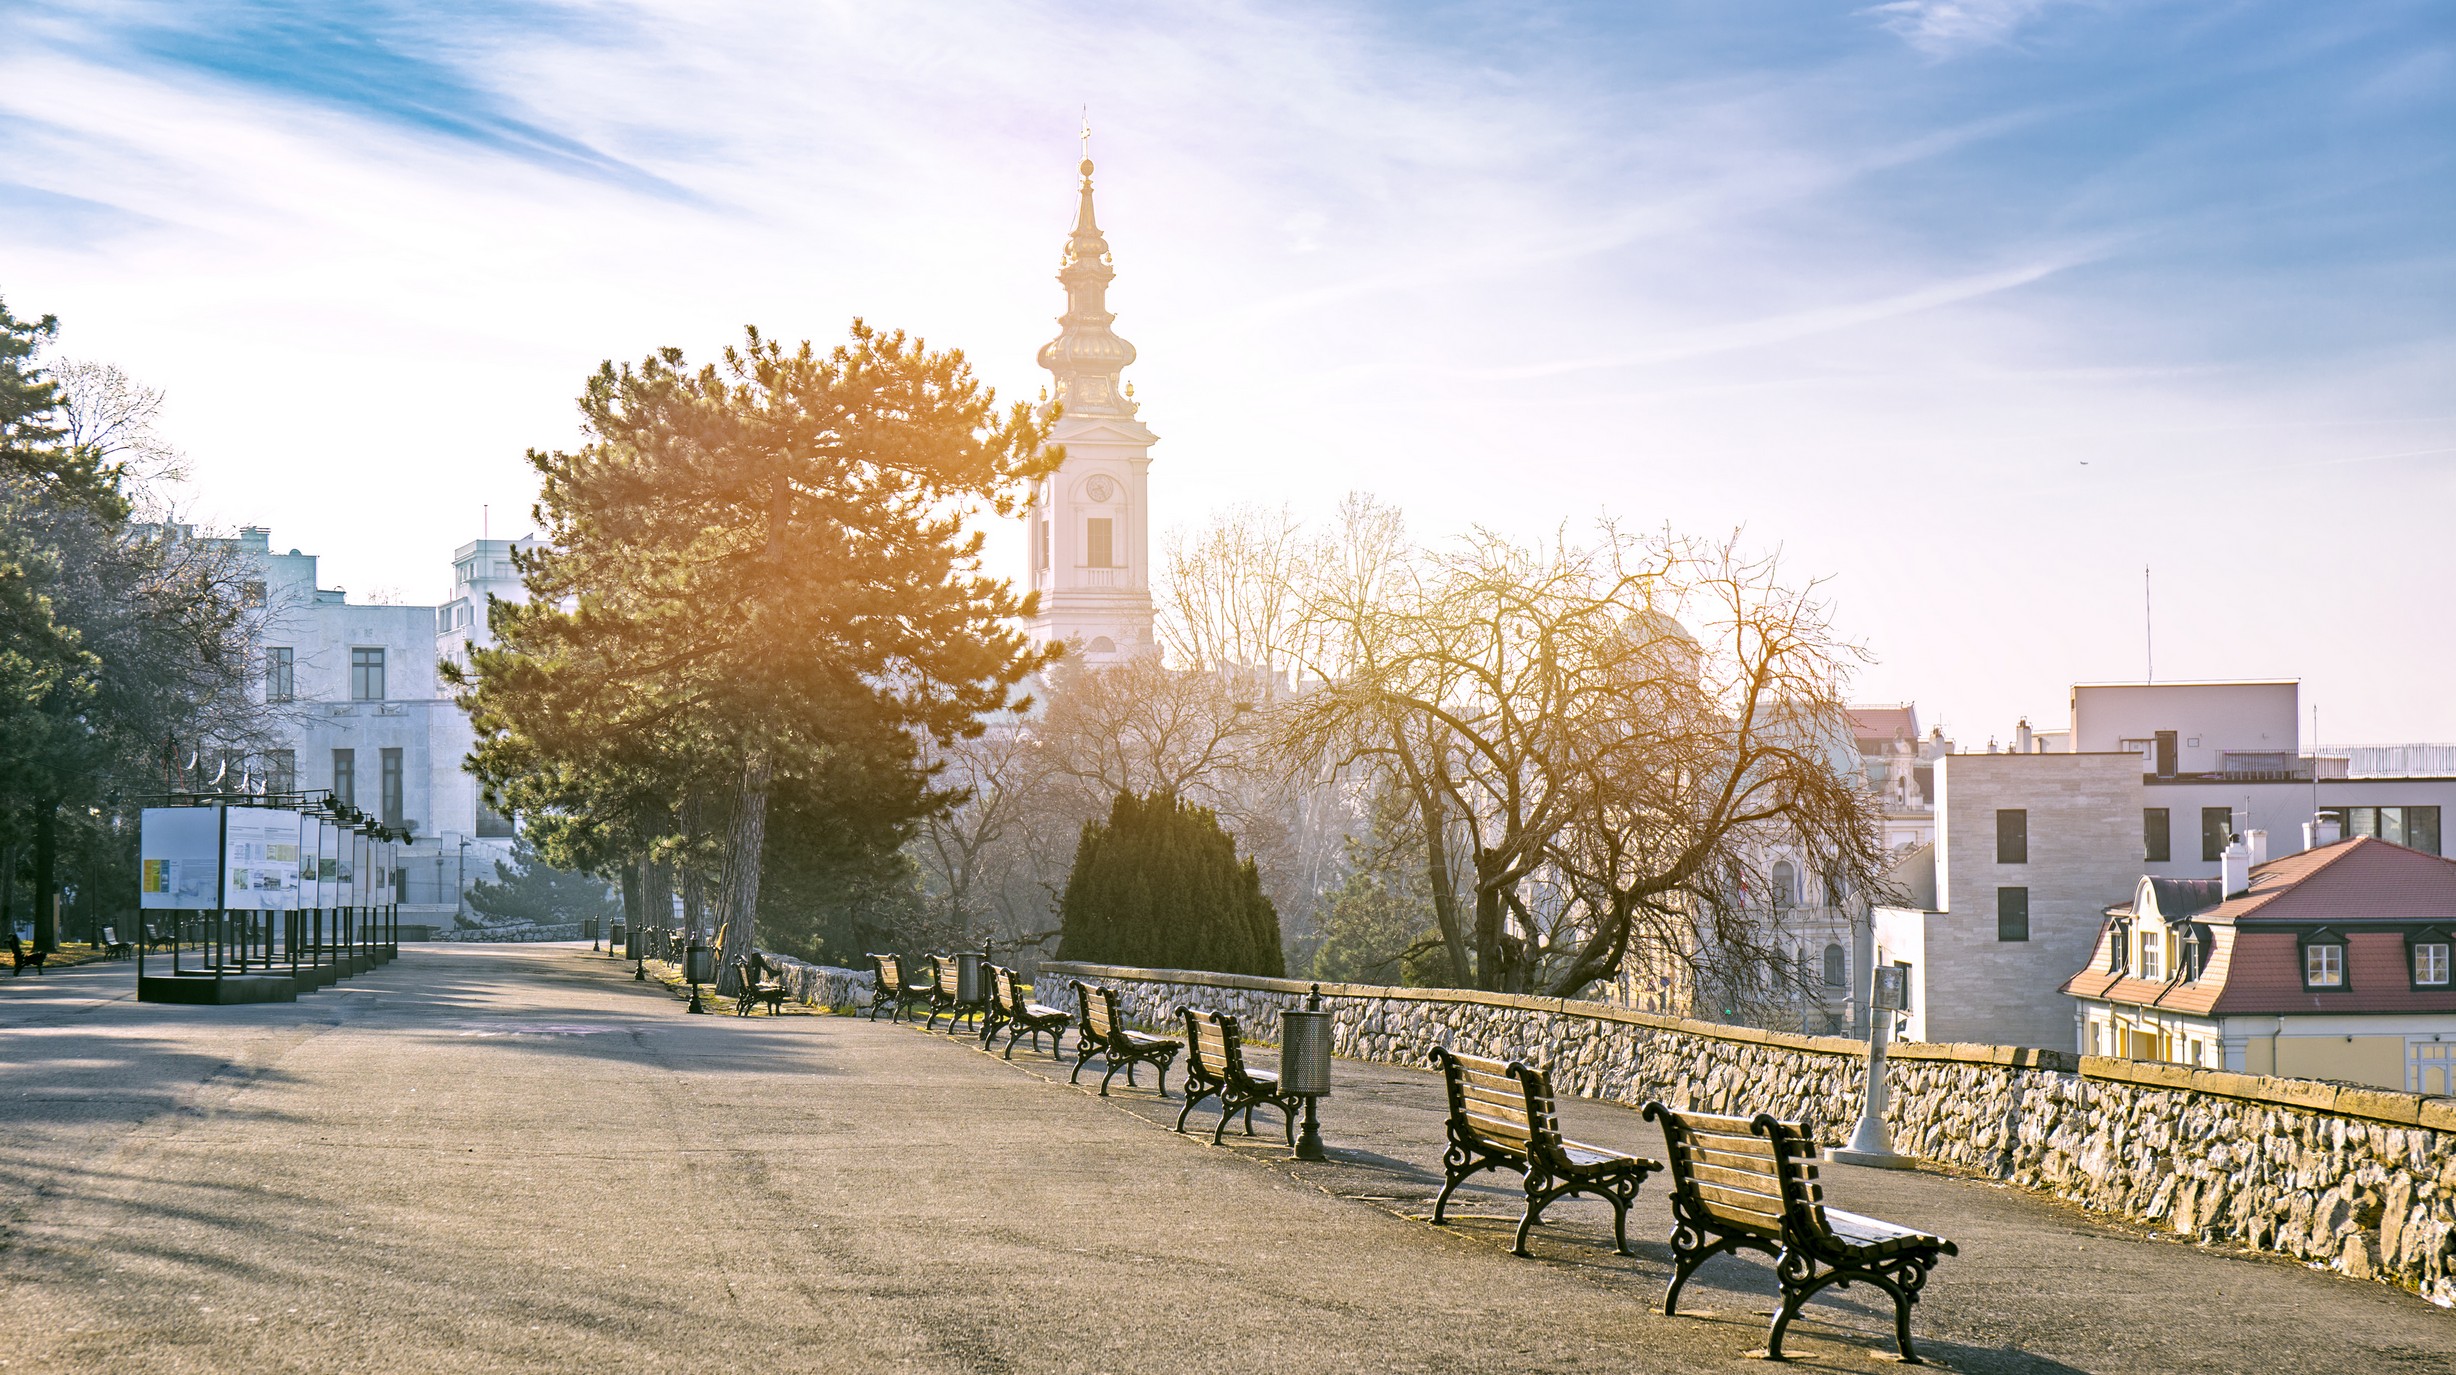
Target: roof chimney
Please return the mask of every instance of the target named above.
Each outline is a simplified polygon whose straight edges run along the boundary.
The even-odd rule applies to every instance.
[[[2340,818],[2336,814],[2320,813],[2314,819],[2303,824],[2305,850],[2314,849],[2337,843],[2342,839]]]
[[[2252,829],[2243,833],[2249,852],[2249,866],[2254,869],[2268,862],[2269,856],[2267,835],[2265,829]]]
[[[2015,735],[2014,753],[2022,754],[2033,753],[2033,731],[2025,716],[2018,720]]]
[[[2229,899],[2247,892],[2249,885],[2250,849],[2241,834],[2230,835],[2228,845],[2221,858],[2222,897]]]

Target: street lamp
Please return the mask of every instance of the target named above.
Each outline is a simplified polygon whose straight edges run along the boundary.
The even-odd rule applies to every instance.
[[[1295,1149],[1296,1160],[1323,1161],[1326,1157],[1318,1126],[1318,1100],[1331,1092],[1333,1014],[1322,1008],[1319,984],[1311,986],[1306,1007],[1282,1012],[1281,1091],[1305,1098],[1304,1122]]]
[[[1837,1162],[1889,1169],[1914,1169],[1915,1161],[1892,1150],[1883,1114],[1889,1098],[1885,1077],[1885,1048],[1895,1013],[1907,1007],[1909,969],[1896,965],[1872,969],[1873,1014],[1870,1020],[1869,1057],[1862,1113],[1847,1144],[1827,1152],[1829,1158]]]

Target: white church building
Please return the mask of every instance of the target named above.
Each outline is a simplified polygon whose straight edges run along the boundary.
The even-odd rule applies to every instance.
[[[1080,162],[1079,209],[1057,273],[1067,297],[1059,335],[1039,350],[1038,362],[1055,376],[1053,441],[1066,451],[1060,470],[1039,482],[1026,509],[1029,589],[1038,594],[1038,611],[1026,628],[1034,644],[1067,641],[1084,660],[1098,665],[1158,652],[1149,574],[1148,491],[1149,449],[1158,437],[1137,418],[1138,405],[1120,375],[1137,357],[1133,346],[1115,333],[1104,295],[1115,274],[1108,246],[1095,218],[1091,159]]]

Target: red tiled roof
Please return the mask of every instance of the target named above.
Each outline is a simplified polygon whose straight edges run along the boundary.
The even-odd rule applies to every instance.
[[[2253,869],[2249,889],[2197,918],[2206,921],[2292,922],[2414,920],[2456,921],[2456,862],[2370,837],[2360,837],[2270,861]]]
[[[1855,740],[1862,753],[1887,753],[1897,738],[1918,743],[1918,728],[1915,705],[1895,706],[1853,706],[1845,709]]]
[[[2304,988],[2297,930],[2324,924],[2437,923],[2456,930],[2456,862],[2364,836],[2271,861],[2253,869],[2248,890],[2208,909],[2189,913],[2189,920],[2208,927],[2211,950],[2201,977],[2189,982],[2140,980],[2109,968],[2114,922],[2133,917],[2133,901],[2111,909],[2087,966],[2066,982],[2063,991],[2072,996],[2201,1015],[2353,1012],[2456,1011],[2456,990],[2414,990],[2406,969],[2405,936],[2393,931],[2348,932],[2346,989],[2316,993]]]

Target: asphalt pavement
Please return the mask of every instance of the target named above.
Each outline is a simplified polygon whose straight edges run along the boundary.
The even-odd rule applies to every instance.
[[[1516,1211],[1506,1190],[1473,1191],[1456,1227],[1426,1226],[1441,1134],[1438,1081],[1413,1071],[1345,1062],[1324,1116],[1333,1161],[1295,1165],[1273,1135],[1223,1148],[1167,1130],[1179,1106],[1142,1087],[1102,1099],[1064,1082],[1070,1064],[1021,1050],[1011,1065],[961,1039],[847,1017],[688,1017],[666,991],[574,946],[431,947],[294,1004],[206,1008],[135,1004],[127,963],[0,982],[0,1367],[12,1371],[1203,1371],[1673,1371],[1751,1369],[1773,1293],[1770,1267],[1753,1258],[1714,1261],[1691,1283],[1680,1319],[1659,1315],[1669,1220],[1652,1181],[1630,1223],[1636,1258],[1613,1254],[1603,1205],[1564,1200],[1524,1261],[1506,1253]],[[1957,1239],[1914,1320],[1926,1356],[1960,1371],[2447,1371],[2456,1368],[2456,1316],[2386,1287],[2163,1241],[1985,1182],[1832,1167],[1836,1202]],[[1879,1307],[1847,1295],[1814,1305],[1787,1343],[1799,1366],[1859,1370],[1890,1352]],[[1659,1154],[1659,1136],[1625,1109],[1575,1102],[1568,1125],[1586,1139]]]

